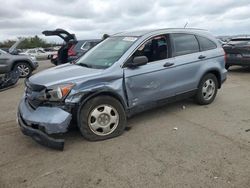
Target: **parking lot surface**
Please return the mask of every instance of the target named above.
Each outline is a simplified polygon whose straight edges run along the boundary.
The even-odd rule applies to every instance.
[[[18,103],[23,93],[24,88],[23,79],[19,81],[17,86],[0,93],[0,187],[125,187],[208,187],[232,187],[243,188],[250,187],[250,69],[244,68],[235,68],[228,73],[228,79],[219,92],[215,101],[209,106],[198,106],[190,99],[145,112],[134,117],[128,121],[129,128],[121,137],[99,142],[89,142],[83,139],[78,130],[73,130],[65,136],[65,148],[63,152],[54,150],[41,146],[21,133],[16,122],[16,112]],[[54,66],[47,61],[42,61],[38,71]]]

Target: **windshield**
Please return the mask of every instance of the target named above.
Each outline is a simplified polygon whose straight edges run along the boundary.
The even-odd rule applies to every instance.
[[[108,38],[102,42],[96,47],[88,52],[83,56],[75,63],[78,65],[85,66],[91,68],[97,68],[103,69],[107,68],[111,66],[117,61],[120,59],[120,58],[128,49],[137,39],[136,37],[112,37]]]

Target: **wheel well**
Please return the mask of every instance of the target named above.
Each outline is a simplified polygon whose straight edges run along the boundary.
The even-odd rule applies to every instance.
[[[216,76],[218,83],[218,87],[220,90],[221,86],[221,76],[219,72],[220,71],[215,70],[211,70],[207,72],[202,76],[204,76],[210,73],[210,74],[214,74]]]
[[[90,93],[86,96],[84,96],[82,100],[83,104],[84,104],[89,100],[95,97],[100,96],[109,96],[114,98],[120,102],[125,110],[126,110],[126,105],[120,96],[112,92],[108,91],[104,91],[100,92],[94,93]]]
[[[95,97],[100,96],[110,96],[114,98],[120,102],[126,112],[126,106],[122,99],[121,98],[121,97],[116,94],[112,93],[114,92],[105,91],[101,91],[103,92],[98,92],[96,93],[92,92],[88,94],[83,96],[80,103],[77,107],[72,110],[74,111],[72,111],[74,115],[73,114],[73,119],[76,121],[78,121],[78,117],[79,111],[80,110],[82,106],[84,106],[87,101]]]
[[[13,70],[16,65],[16,64],[21,63],[27,63],[32,69],[32,67],[28,61],[22,60],[16,60],[18,61],[14,61],[12,67],[11,71],[12,70]]]

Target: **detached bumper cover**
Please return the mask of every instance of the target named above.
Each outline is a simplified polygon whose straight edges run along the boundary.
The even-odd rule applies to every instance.
[[[64,146],[64,140],[62,139],[56,139],[51,137],[50,134],[56,134],[63,133],[67,132],[71,119],[71,114],[57,107],[39,107],[35,110],[30,107],[25,101],[25,99],[22,99],[19,105],[18,114],[18,122],[22,131],[24,135],[30,136],[36,141],[41,144],[55,149],[59,149],[62,150]]]

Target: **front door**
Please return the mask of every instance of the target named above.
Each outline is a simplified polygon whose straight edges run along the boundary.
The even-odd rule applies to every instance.
[[[134,68],[130,68],[128,67],[124,68],[124,75],[126,88],[128,99],[129,106],[132,107],[140,105],[146,105],[152,102],[160,100],[169,97],[174,96],[175,92],[173,89],[175,73],[175,67],[173,62],[169,59],[170,53],[170,44],[168,35],[160,35],[162,36],[157,36],[150,39],[140,46],[136,52],[132,55],[130,59],[132,59],[136,56],[146,56],[149,61],[146,65],[139,66]]]

